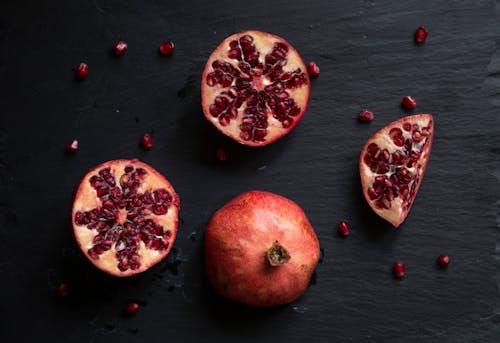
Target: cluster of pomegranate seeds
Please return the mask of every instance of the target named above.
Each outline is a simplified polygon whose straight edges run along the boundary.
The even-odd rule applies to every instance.
[[[217,148],[215,154],[216,159],[221,162],[223,162],[227,160],[229,156],[228,152],[225,149],[221,148]]]
[[[65,151],[70,154],[73,154],[77,152],[78,150],[78,141],[75,139],[71,141],[71,142],[66,145]]]
[[[311,77],[318,77],[320,74],[320,70],[319,68],[315,62],[310,62],[307,69],[308,73]]]
[[[175,47],[173,42],[172,41],[168,41],[161,44],[159,49],[161,54],[167,56],[167,55],[171,55],[175,50]]]
[[[369,122],[373,120],[374,119],[374,115],[373,112],[369,111],[366,109],[365,109],[361,111],[358,116],[358,121],[361,122]]]
[[[338,232],[340,236],[345,237],[349,235],[350,233],[350,229],[348,223],[345,221],[341,221],[338,225]]]
[[[74,220],[77,225],[85,225],[89,229],[97,233],[93,239],[93,246],[87,252],[91,258],[98,259],[100,255],[114,247],[119,270],[124,271],[129,269],[136,270],[140,267],[140,259],[138,253],[138,247],[141,241],[149,249],[161,251],[167,249],[172,232],[164,228],[153,219],[147,216],[151,214],[165,215],[172,202],[172,196],[166,189],[160,188],[150,192],[139,193],[138,191],[147,173],[146,169],[140,168],[135,169],[132,165],[124,166],[124,174],[120,177],[118,185],[110,168],[103,168],[89,179],[90,185],[94,188],[101,203],[99,207],[83,212],[76,212]]]
[[[126,52],[128,48],[128,44],[126,42],[122,41],[118,41],[113,44],[113,48],[114,52],[117,56],[121,56],[122,55]]]
[[[140,307],[141,306],[137,303],[132,302],[125,305],[124,309],[124,313],[128,316],[132,316],[136,314],[138,311]]]
[[[440,255],[437,259],[437,261],[438,265],[442,268],[444,268],[448,266],[450,262],[450,257],[447,255]]]
[[[403,278],[405,274],[405,265],[401,262],[395,262],[393,265],[393,272],[395,277],[398,278]]]
[[[59,298],[64,298],[68,296],[69,292],[68,285],[65,283],[60,283],[56,288],[55,290],[56,294]]]
[[[401,102],[401,106],[406,110],[413,110],[416,106],[416,101],[413,97],[409,96],[404,96]]]
[[[423,44],[425,41],[427,37],[428,33],[426,29],[422,26],[416,29],[414,37],[416,43],[419,44]]]
[[[141,137],[141,141],[140,141],[142,146],[146,149],[150,149],[153,145],[153,140],[151,135],[147,133]]]
[[[82,80],[87,77],[88,73],[88,65],[82,62],[82,63],[79,64],[75,71],[75,77],[80,80]]]
[[[260,53],[256,51],[252,36],[246,35],[230,42],[227,57],[238,61],[238,68],[227,62],[216,59],[212,64],[213,71],[207,74],[206,82],[209,87],[217,85],[227,88],[219,94],[209,108],[210,114],[219,120],[220,125],[225,126],[229,125],[231,120],[237,119],[239,109],[246,102],[240,127],[240,138],[244,141],[250,141],[259,142],[264,141],[267,134],[268,122],[268,107],[273,113],[273,117],[282,123],[283,128],[290,128],[294,122],[294,118],[300,114],[301,110],[287,91],[300,87],[308,83],[307,75],[299,68],[291,72],[284,72],[283,67],[287,62],[288,46],[280,42],[275,43],[271,52],[266,55],[263,63],[259,61]],[[264,77],[270,83],[261,90],[256,89],[262,86]]]

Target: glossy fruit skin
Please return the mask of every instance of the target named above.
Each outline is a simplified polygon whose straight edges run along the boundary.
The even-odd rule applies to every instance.
[[[150,166],[136,159],[129,160],[122,159],[107,161],[98,165],[87,172],[80,182],[75,193],[71,213],[71,222],[73,229],[74,236],[79,247],[90,262],[97,268],[111,275],[119,277],[126,277],[138,274],[147,270],[159,262],[168,255],[174,244],[177,235],[178,227],[178,214],[180,207],[180,198],[168,180],[156,170]],[[121,271],[117,268],[112,256],[96,260],[90,257],[88,253],[89,244],[92,240],[91,231],[84,227],[80,226],[75,223],[75,214],[83,209],[87,210],[100,205],[97,201],[95,193],[88,185],[89,179],[98,171],[104,168],[109,168],[118,170],[127,165],[131,165],[137,168],[142,168],[148,171],[147,178],[152,182],[145,182],[141,187],[148,190],[162,187],[167,189],[172,197],[172,204],[167,212],[165,221],[169,220],[167,229],[171,232],[168,248],[151,256],[146,260],[141,260],[142,265],[139,269],[135,270],[130,269],[124,272]],[[94,206],[87,206],[88,202]]]
[[[431,114],[416,114],[416,115],[404,117],[385,126],[377,132],[365,142],[360,155],[359,164],[360,175],[363,192],[366,200],[374,212],[389,222],[395,227],[398,227],[406,218],[413,204],[413,200],[407,209],[402,209],[394,206],[387,210],[377,208],[374,202],[370,200],[368,190],[373,183],[374,173],[369,170],[364,161],[364,156],[369,145],[374,142],[382,143],[390,148],[394,148],[390,140],[389,134],[390,130],[396,127],[402,127],[404,123],[419,123],[423,125],[430,122],[431,128],[431,134],[425,147],[422,151],[421,167],[418,172],[420,182],[416,186],[413,198],[414,199],[417,194],[422,182],[427,166],[432,146],[434,135],[434,121]]]
[[[450,261],[450,257],[447,255],[443,255],[445,254],[438,256],[437,261],[438,265],[442,268],[446,268],[449,265]]]
[[[320,254],[319,242],[304,212],[296,203],[279,195],[262,191],[249,191],[238,196],[225,205],[214,214],[209,223],[205,235],[205,267],[208,278],[213,288],[218,294],[243,304],[256,307],[264,307],[290,303],[305,292],[312,274],[318,262]],[[288,251],[290,258],[284,265],[271,266],[265,255],[277,240]]]
[[[393,265],[393,273],[396,278],[400,279],[404,277],[405,275],[405,268],[406,270],[404,263],[400,262],[395,262]]]
[[[261,31],[253,30],[245,30],[232,35],[223,40],[219,45],[212,53],[208,59],[202,74],[201,85],[201,92],[202,106],[206,119],[214,125],[220,132],[241,144],[255,147],[268,145],[281,138],[291,132],[300,121],[307,110],[309,104],[311,87],[309,78],[308,69],[297,50],[284,39],[273,34]],[[305,101],[296,101],[301,107],[301,113],[295,117],[293,123],[287,128],[269,125],[268,130],[273,130],[273,135],[267,135],[266,140],[260,141],[247,141],[241,138],[239,134],[239,129],[232,129],[219,125],[210,113],[209,108],[213,99],[211,97],[214,91],[210,87],[206,86],[207,75],[209,75],[211,68],[213,62],[219,58],[222,54],[226,53],[225,48],[229,45],[231,41],[247,35],[264,40],[272,40],[286,44],[289,50],[289,54],[293,55],[294,65],[302,71],[307,78],[304,92],[305,96],[301,95],[297,98],[305,98]],[[234,63],[234,61],[227,60],[225,55],[223,61]],[[240,125],[240,118],[238,118],[238,125]],[[285,67],[291,64],[289,62]]]
[[[82,62],[82,63],[79,64],[75,71],[75,76],[78,80],[82,80],[86,78],[88,74],[88,66],[87,64]]]

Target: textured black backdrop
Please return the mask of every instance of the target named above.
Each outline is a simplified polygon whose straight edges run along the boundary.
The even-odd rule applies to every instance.
[[[0,246],[0,341],[76,342],[255,341],[385,342],[500,342],[498,238],[500,155],[500,29],[494,0],[405,1],[351,0],[306,2],[302,1],[133,1],[111,0],[75,1],[2,1],[0,8],[1,151]],[[211,292],[204,277],[202,263],[204,227],[213,211],[236,195],[251,188],[272,191],[295,200],[304,208],[317,232],[325,256],[306,295],[289,306],[264,310],[248,309],[220,299]],[[199,96],[200,77],[206,58],[224,37],[250,27],[282,35],[299,50],[305,61],[317,61],[323,73],[312,84],[311,104],[305,117],[291,134],[266,148],[246,149],[221,136],[203,119]],[[175,254],[146,273],[127,279],[114,278],[94,269],[76,248],[71,232],[69,212],[74,187],[89,168],[108,159],[135,157],[153,165],[171,181],[181,197],[181,220]],[[410,94],[418,100],[417,112],[435,114],[436,136],[428,170],[411,214],[397,231],[376,217],[366,205],[360,191],[357,162],[361,145],[375,130],[404,115],[398,105],[402,96]],[[145,304],[135,318],[123,318],[120,309],[129,300]],[[129,51],[119,60],[111,55],[111,43],[119,38],[129,42]],[[395,259],[407,263],[407,277],[398,282],[389,270]],[[413,45],[412,34],[420,24],[428,27],[429,37],[424,46]],[[84,82],[74,81],[72,68],[84,60],[91,70]],[[158,54],[159,43],[172,38],[178,50],[167,59]],[[339,239],[334,228],[341,218],[351,222],[352,236]],[[375,112],[376,118],[371,124],[357,124],[356,115],[363,106]],[[156,145],[148,152],[138,146],[140,135],[153,130]],[[53,288],[62,280],[69,284],[70,296],[62,302],[54,297]],[[437,269],[434,259],[441,253],[448,253],[453,260],[447,271]],[[64,154],[64,145],[73,138],[80,140],[80,149],[74,157]],[[212,154],[221,145],[231,153],[226,164],[216,163]]]

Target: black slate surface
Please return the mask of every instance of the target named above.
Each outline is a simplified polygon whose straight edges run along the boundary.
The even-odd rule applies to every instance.
[[[346,1],[194,1],[5,1],[0,4],[0,145],[0,295],[0,342],[185,342],[189,341],[246,342],[500,342],[498,239],[500,179],[500,64],[498,6],[494,1]],[[317,232],[325,256],[307,293],[292,305],[258,311],[232,304],[215,296],[206,283],[202,268],[203,232],[212,212],[236,195],[248,189],[263,189],[289,197],[303,206]],[[322,75],[313,82],[310,108],[302,121],[290,135],[265,148],[247,149],[221,136],[203,117],[199,97],[200,77],[206,58],[224,37],[249,27],[282,35],[299,50],[305,61],[317,61]],[[142,275],[126,279],[114,278],[94,269],[77,248],[71,233],[69,213],[73,189],[87,170],[104,160],[137,157],[164,173],[181,196],[181,221],[174,252],[163,262]],[[419,101],[415,113],[433,113],[436,120],[436,136],[427,173],[411,213],[397,231],[374,215],[362,199],[356,162],[363,143],[375,130],[404,115],[398,104],[407,93]],[[129,51],[119,60],[111,55],[111,43],[119,38],[128,41]],[[394,280],[389,269],[396,259],[407,263],[407,276],[402,280]],[[143,306],[135,318],[124,318],[120,312],[127,301],[139,301]],[[167,59],[157,54],[158,45],[167,38],[176,43],[176,53]],[[84,60],[91,70],[84,82],[74,81],[72,68]],[[423,46],[413,44],[413,31],[422,24],[429,29],[429,38]],[[351,223],[352,235],[344,240],[336,236],[335,225],[344,218]],[[375,121],[364,125],[356,123],[357,112],[365,106],[375,112]],[[138,147],[139,136],[151,130],[156,143],[150,152]],[[61,301],[54,296],[53,289],[61,281],[69,283],[70,297]],[[63,146],[75,137],[81,144],[76,156],[65,155]],[[447,270],[438,270],[434,259],[443,252],[453,259]],[[219,145],[230,151],[230,159],[222,165],[212,156]]]

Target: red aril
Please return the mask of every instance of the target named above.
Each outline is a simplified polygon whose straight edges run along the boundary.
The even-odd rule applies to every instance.
[[[172,41],[168,41],[161,44],[159,49],[161,54],[167,56],[172,54],[175,50],[175,46],[173,42]]]
[[[153,145],[153,139],[151,135],[147,133],[141,137],[141,144],[143,148],[147,149],[151,149],[151,148]]]
[[[416,43],[419,44],[423,44],[425,41],[427,37],[428,33],[426,29],[422,26],[415,31],[414,38]]]
[[[72,222],[76,241],[87,258],[99,269],[116,276],[129,276],[145,271],[163,259],[170,251],[176,238],[180,200],[170,183],[158,172],[148,165],[137,160],[112,160],[99,165],[88,172],[83,178],[76,192],[72,210]]]
[[[205,233],[205,266],[209,281],[217,293],[228,298],[246,305],[261,307],[290,303],[304,293],[319,259],[320,253],[319,242],[303,210],[293,201],[272,193],[260,191],[250,191],[236,197],[217,211],[211,219]]]
[[[427,165],[432,145],[434,133],[434,124],[432,114],[419,114],[418,115],[408,116],[391,123],[380,130],[367,140],[362,149],[359,162],[359,166],[363,193],[369,205],[377,214],[397,227],[404,221],[409,212],[422,181]]]
[[[438,265],[442,268],[444,268],[448,266],[450,262],[450,257],[447,255],[440,255],[439,257],[438,255],[437,261]]]
[[[401,262],[395,262],[393,265],[393,272],[395,277],[398,278],[403,278],[405,274],[405,265]]]
[[[320,74],[320,70],[316,63],[314,62],[310,62],[310,63],[307,70],[310,76],[313,77],[318,77]]]
[[[131,302],[133,303],[127,303],[124,308],[124,313],[128,316],[134,316],[138,311],[140,307],[141,306],[137,303]]]
[[[361,122],[369,122],[373,120],[374,119],[374,115],[373,112],[369,111],[365,109],[361,111],[358,116],[358,121]]]
[[[209,57],[203,72],[201,83],[202,107],[207,120],[223,133],[242,144],[250,146],[261,146],[269,144],[290,132],[299,122],[307,109],[310,93],[310,83],[306,66],[297,51],[284,39],[268,33],[257,31],[244,31],[226,38]]]
[[[65,298],[67,297],[69,293],[69,289],[67,284],[62,282],[56,287],[55,291],[57,296],[61,298]]]
[[[75,72],[75,77],[80,80],[82,80],[87,77],[88,73],[88,65],[84,63],[80,63],[76,69]]]
[[[413,97],[409,96],[404,96],[401,102],[401,105],[404,109],[409,110],[413,110],[416,106],[416,101]]]
[[[78,150],[78,141],[75,139],[66,145],[65,151],[69,154],[75,154]]]
[[[122,55],[127,51],[128,47],[127,43],[123,41],[118,41],[113,44],[113,48],[114,52],[117,56],[121,56]]]
[[[345,221],[341,221],[338,225],[338,231],[339,235],[343,237],[347,237],[350,233],[350,229],[348,223]]]

